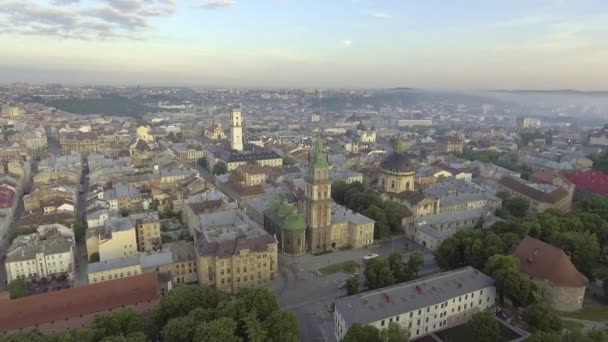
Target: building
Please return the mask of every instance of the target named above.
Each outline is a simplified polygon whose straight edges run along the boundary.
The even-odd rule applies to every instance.
[[[137,138],[149,144],[154,143],[154,136],[150,134],[150,126],[141,126],[137,127]]]
[[[531,237],[526,236],[513,251],[512,255],[519,259],[520,270],[524,275],[547,289],[547,297],[548,305],[555,310],[560,311],[575,311],[581,309],[586,289],[589,282],[587,278],[579,272],[571,261],[569,256],[561,249]]]
[[[140,257],[140,263],[142,272],[158,272],[170,274],[173,283],[198,283],[198,278],[196,264],[196,254],[193,242],[186,242],[180,241],[169,245],[166,249],[160,252],[142,255]]]
[[[414,232],[407,231],[407,236],[412,236],[413,240],[432,251],[436,251],[443,241],[461,230],[478,228],[487,228],[496,222],[497,218],[489,211],[485,209],[471,209],[467,210],[448,211],[419,218],[416,222]]]
[[[608,129],[604,129],[593,133],[589,136],[589,145],[594,146],[608,146]]]
[[[3,309],[0,313],[0,330],[4,333],[16,333],[33,330],[37,330],[43,334],[58,334],[71,330],[89,326],[97,316],[126,308],[130,308],[141,314],[149,312],[158,305],[161,295],[159,284],[156,273],[148,273],[133,277],[84,286],[77,287],[14,299],[1,301]]]
[[[558,209],[568,211],[571,209],[572,200],[574,192],[574,185],[563,177],[556,178],[552,184],[542,183],[534,183],[508,176],[503,176],[498,182],[498,191],[502,191],[512,196],[517,196],[527,199],[530,203],[530,208],[532,212],[541,212],[548,209]]]
[[[213,124],[206,129],[205,128],[204,134],[207,138],[213,141],[226,139],[226,137],[223,129],[221,124],[217,124],[214,122]]]
[[[527,117],[520,117],[518,118],[517,119],[517,126],[522,129],[532,128],[536,128],[540,127],[541,123],[541,120],[535,118]]]
[[[243,151],[243,142],[242,123],[242,119],[241,110],[238,106],[232,109],[231,118],[230,144],[232,150],[237,151]]]
[[[573,174],[569,177],[569,181],[575,185],[575,197],[578,199],[584,199],[590,194],[595,194],[603,196],[608,196],[608,174],[598,171],[581,171]]]
[[[432,119],[399,119],[401,120],[397,120],[397,126],[400,127],[409,127],[426,126],[430,126],[434,125]]]
[[[207,153],[200,144],[193,144],[175,143],[171,145],[171,149],[176,157],[176,159],[182,163],[192,164],[196,164],[199,160],[206,157]]]
[[[306,228],[307,230],[306,218],[297,212],[297,207],[280,201],[277,201],[264,211],[263,216],[264,228],[271,234],[277,237],[277,241],[279,245],[279,252],[288,255],[302,255],[306,253]]]
[[[72,229],[59,224],[40,225],[36,232],[32,234],[18,236],[12,243],[7,252],[5,265],[8,284],[16,279],[33,280],[63,276],[65,276],[69,279],[73,279],[74,269],[74,255],[75,241]]]
[[[250,151],[240,152],[220,151],[216,153],[208,155],[208,161],[210,164],[210,170],[219,161],[226,163],[228,171],[234,171],[240,166],[245,166],[249,164],[257,164],[263,167],[281,167],[283,164],[283,158],[275,152],[258,149]]]
[[[231,293],[237,293],[241,288],[259,286],[273,280],[277,274],[277,243],[275,239],[247,216],[241,210],[227,210],[213,213],[200,215],[200,226],[195,236],[196,261],[199,285],[216,288]]]
[[[249,165],[240,166],[235,170],[236,178],[241,182],[243,186],[247,187],[261,185],[265,184],[267,180],[267,176],[265,171],[263,167],[257,164],[247,164]]]
[[[70,152],[75,151],[81,153],[94,153],[99,152],[99,146],[97,133],[93,132],[83,132],[77,131],[75,132],[64,132],[60,133],[59,138],[59,142],[61,146],[62,151],[66,152]]]
[[[441,141],[441,150],[446,153],[451,153],[462,154],[464,150],[464,143],[459,137],[455,136],[450,136],[448,137],[447,137]]]
[[[396,323],[410,331],[410,338],[417,338],[439,330],[464,324],[476,313],[491,307],[495,304],[496,297],[495,280],[471,267],[456,270],[409,282],[337,299],[333,315],[334,333],[337,340],[342,340],[351,326],[356,323],[371,325],[381,330],[388,328],[390,323]]]
[[[88,259],[95,259],[94,254],[97,254],[100,261],[124,258],[139,254],[137,252],[138,245],[135,228],[128,217],[117,217],[106,220],[105,225],[101,227],[91,227],[87,229],[86,236],[86,243]]]
[[[397,195],[407,191],[415,191],[415,179],[416,175],[414,167],[410,160],[410,156],[405,151],[405,146],[399,137],[395,142],[394,151],[383,160],[380,165],[381,171],[379,179],[380,189],[383,194],[383,197],[391,199]]]
[[[161,226],[158,212],[154,211],[152,212],[146,212],[131,214],[129,217],[136,232],[138,251],[143,252],[147,252],[161,248]]]
[[[140,255],[132,255],[132,256],[113,259],[107,259],[97,262],[89,263],[87,266],[87,275],[89,284],[93,284],[102,282],[134,276],[142,273],[142,268],[140,262]]]

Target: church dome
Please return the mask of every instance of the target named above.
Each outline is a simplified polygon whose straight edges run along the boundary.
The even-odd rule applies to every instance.
[[[282,219],[284,219],[293,214],[296,212],[296,208],[292,206],[286,204],[282,204],[277,210],[277,216]]]
[[[287,230],[293,231],[298,230],[305,230],[307,225],[305,219],[302,215],[298,214],[292,214],[285,218],[284,223],[284,229]]]
[[[405,173],[414,171],[414,167],[411,162],[408,154],[400,152],[393,152],[381,162],[380,166],[384,170],[391,172]]]

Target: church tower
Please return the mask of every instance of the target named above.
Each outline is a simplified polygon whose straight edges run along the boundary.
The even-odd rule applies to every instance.
[[[327,156],[324,151],[323,143],[319,135],[317,136],[314,148],[309,158],[309,171],[305,178],[306,182],[305,195],[305,212],[306,222],[308,227],[307,240],[309,248],[313,253],[325,250],[334,246],[330,246],[331,240],[332,208],[333,202],[331,195],[331,183],[329,175],[329,164]]]
[[[231,130],[230,137],[231,149],[237,151],[242,151],[243,149],[242,121],[242,116],[240,107],[236,107],[232,109],[231,118]]]

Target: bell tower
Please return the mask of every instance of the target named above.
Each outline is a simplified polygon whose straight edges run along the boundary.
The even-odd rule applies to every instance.
[[[329,175],[330,167],[327,156],[324,151],[323,143],[319,135],[317,136],[314,148],[309,158],[309,171],[305,178],[306,182],[305,193],[305,214],[308,231],[307,238],[309,249],[313,252],[322,251],[330,247],[332,216],[331,218],[333,201],[331,197],[331,181]]]
[[[243,151],[242,121],[242,116],[240,107],[236,107],[232,109],[231,118],[231,130],[230,137],[231,149],[237,151]]]

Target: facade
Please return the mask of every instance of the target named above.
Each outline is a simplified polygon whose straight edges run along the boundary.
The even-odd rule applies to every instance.
[[[213,213],[200,215],[200,226],[195,236],[196,261],[199,285],[216,288],[231,293],[236,293],[242,288],[260,286],[274,279],[277,274],[277,243],[274,238],[255,223],[240,210],[227,210]]]
[[[542,212],[548,209],[559,209],[565,211],[570,211],[575,187],[573,184],[562,177],[555,178],[552,184],[540,183],[534,183],[508,176],[504,176],[498,182],[498,191],[502,191],[507,193],[512,196],[516,196],[526,198],[530,203],[530,208],[532,212]]]
[[[448,137],[447,137],[443,140],[441,145],[443,152],[448,153],[453,153],[462,154],[464,150],[464,145],[463,141],[459,138],[454,136],[450,136]]]
[[[60,333],[88,326],[92,323],[96,316],[125,308],[131,308],[141,314],[148,313],[158,305],[161,295],[157,274],[149,273],[133,277],[110,281],[102,283],[77,287],[9,300],[2,301],[3,310],[0,311],[0,331],[5,334],[36,330],[47,335]]]
[[[454,211],[449,211],[420,218],[416,222],[414,231],[407,231],[408,234],[414,241],[435,252],[442,242],[453,235],[460,230],[471,229],[476,227],[485,228],[490,226],[498,220],[492,213],[493,212],[482,208],[474,209]]]
[[[464,324],[476,313],[491,307],[495,304],[496,292],[493,279],[470,266],[438,275],[359,294],[340,298],[335,303],[335,308],[333,316],[334,333],[337,340],[342,340],[351,326],[356,323],[371,325],[381,330],[388,328],[389,323],[396,323],[409,330],[411,338],[417,338],[439,330]]]
[[[526,236],[515,249],[512,255],[518,258],[522,275],[528,278],[541,286],[547,288],[547,304],[553,309],[559,311],[572,311],[581,310],[585,293],[589,281],[584,275],[580,273],[572,263],[569,256],[561,249],[536,239]]]
[[[267,176],[265,171],[263,167],[256,164],[250,165],[240,166],[235,170],[238,175],[238,179],[242,181],[244,186],[247,187],[261,185],[265,184],[267,180]]]
[[[206,129],[204,131],[204,136],[213,141],[226,139],[225,135],[224,130],[220,124],[213,123],[213,124]]]
[[[145,212],[132,214],[129,216],[136,232],[138,251],[143,252],[147,252],[161,248],[161,226],[158,212]]]
[[[541,120],[535,118],[527,117],[519,117],[517,120],[517,124],[519,128],[525,129],[528,128],[535,128],[540,127],[541,123]]]
[[[264,211],[264,229],[277,238],[279,246],[279,252],[288,255],[302,255],[306,253],[306,230],[307,226],[305,217],[297,212],[297,207],[286,203],[274,202],[269,209]]]
[[[407,127],[426,126],[430,126],[434,125],[432,119],[400,119],[402,120],[397,120],[397,126],[400,127]]]
[[[8,283],[16,279],[33,280],[63,276],[72,279],[74,272],[74,254],[75,242],[72,229],[59,224],[44,225],[39,227],[36,233],[18,236],[12,243],[7,252],[5,265]]]
[[[154,138],[150,133],[150,126],[141,126],[137,127],[137,138],[149,144],[154,142]]]
[[[233,108],[231,115],[231,124],[230,139],[231,149],[235,151],[243,151],[243,144],[242,121],[241,108]]]
[[[59,142],[63,152],[70,152],[75,151],[81,153],[94,153],[99,152],[99,148],[98,137],[96,133],[92,132],[64,132],[59,134]]]
[[[383,197],[389,197],[408,191],[415,191],[415,179],[416,175],[415,170],[410,161],[410,157],[405,152],[405,147],[400,138],[397,138],[394,148],[394,151],[382,161],[380,165],[381,169],[379,180],[380,187]]]
[[[104,260],[97,262],[87,264],[87,275],[89,284],[92,284],[124,278],[138,275],[142,273],[142,268],[140,262],[140,255],[133,255],[133,256],[115,259]]]
[[[88,228],[86,234],[86,242],[88,258],[90,259],[93,254],[98,253],[100,261],[124,258],[137,255],[137,247],[138,247],[136,230],[129,218],[122,217],[118,218],[111,218],[106,221],[104,226]]]
[[[594,146],[608,146],[608,130],[604,130],[593,134],[589,137],[589,145]]]

